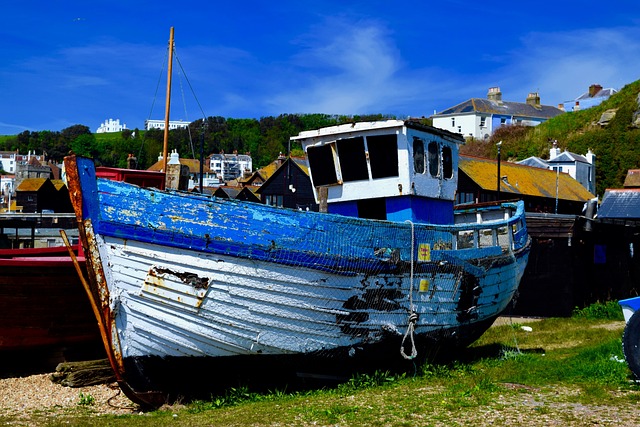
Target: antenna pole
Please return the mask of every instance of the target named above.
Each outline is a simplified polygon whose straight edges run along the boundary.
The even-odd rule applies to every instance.
[[[171,86],[172,70],[172,66],[174,43],[174,27],[171,27],[170,30],[169,49],[167,82],[166,99],[165,122],[164,132],[163,155],[163,172],[167,173],[168,153],[169,122],[170,112]]]

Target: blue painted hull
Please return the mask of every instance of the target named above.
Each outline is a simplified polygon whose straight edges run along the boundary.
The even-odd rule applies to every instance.
[[[507,306],[517,289],[527,261],[529,246],[522,203],[504,205],[514,213],[507,219],[448,225],[398,223],[276,208],[265,205],[147,189],[124,183],[96,178],[92,161],[73,157],[65,160],[70,190],[87,259],[90,280],[104,335],[110,338],[109,355],[121,385],[130,398],[147,405],[162,403],[169,392],[162,378],[162,361],[178,366],[194,365],[193,361],[253,360],[257,365],[268,360],[294,359],[302,365],[315,365],[320,360],[331,360],[330,364],[377,360],[376,355],[396,355],[399,364],[406,358],[425,356],[430,346],[443,340],[452,345],[466,345],[478,337]],[[187,371],[175,371],[177,378],[187,378]],[[474,236],[472,245],[464,236]]]

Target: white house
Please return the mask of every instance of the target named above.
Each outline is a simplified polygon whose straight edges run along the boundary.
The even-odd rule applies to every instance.
[[[544,160],[538,157],[530,157],[516,163],[520,164],[553,170],[560,172],[567,173],[590,192],[596,195],[596,184],[595,180],[596,172],[595,155],[590,149],[584,156],[566,151],[561,152],[554,141],[553,147],[550,150],[550,160]]]
[[[35,152],[30,151],[27,155],[17,153],[19,152],[9,151],[0,151],[0,165],[1,169],[10,174],[15,174],[17,169],[17,164],[24,164],[28,163],[31,158],[35,157],[36,160],[40,161],[44,160],[42,155],[36,155]]]
[[[109,119],[100,125],[101,126],[97,129],[96,133],[105,133],[120,132],[126,128],[126,124],[120,124],[120,119],[112,120],[114,119]]]
[[[156,129],[164,130],[165,126],[165,120],[145,120],[145,130]],[[188,127],[189,122],[181,120],[177,121],[169,121],[169,130]]]
[[[552,106],[541,105],[539,93],[535,92],[528,95],[524,103],[503,101],[501,92],[499,87],[493,87],[488,90],[487,98],[472,98],[464,102],[435,114],[431,117],[433,121],[433,126],[442,129],[461,134],[466,138],[485,139],[489,138],[496,129],[502,126],[516,124],[530,126],[535,126],[564,112],[560,109]]]
[[[610,98],[613,94],[617,93],[617,90],[613,88],[604,88],[598,84],[591,84],[587,92],[586,92],[573,100],[564,102],[563,104],[565,112],[570,112],[587,109],[597,105]]]
[[[209,168],[219,176],[222,180],[226,182],[237,178],[241,178],[245,173],[252,173],[252,159],[249,154],[239,155],[235,150],[233,154],[226,154],[222,153],[218,154],[212,154],[210,157],[210,164]]]

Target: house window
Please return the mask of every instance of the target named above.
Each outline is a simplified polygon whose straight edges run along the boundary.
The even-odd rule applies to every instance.
[[[283,207],[283,196],[281,195],[267,195],[266,194],[265,199],[266,204],[272,206]]]
[[[451,127],[454,128],[455,128],[455,118],[451,118]]]
[[[486,117],[481,117],[480,120],[480,127],[482,128],[486,127]]]
[[[501,125],[505,125],[506,123],[506,117],[505,119],[504,117],[500,119],[500,123]]]
[[[471,192],[461,192],[456,194],[456,204],[474,203],[474,194]]]
[[[462,131],[461,126],[458,126],[458,133],[462,133]]]

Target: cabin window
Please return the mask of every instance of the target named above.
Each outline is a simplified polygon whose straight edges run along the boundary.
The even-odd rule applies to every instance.
[[[397,137],[394,133],[393,135],[385,135],[371,136],[367,137],[367,145],[369,156],[369,160],[371,171],[371,175],[373,179],[399,176],[398,167]]]
[[[418,138],[414,137],[413,144],[413,149],[414,171],[417,174],[421,174],[425,172],[425,160],[424,145],[423,141]]]
[[[345,182],[369,179],[364,142],[364,137],[357,137],[339,140],[336,142],[342,179]]]
[[[428,144],[428,164],[429,172],[432,177],[437,177],[439,174],[439,157],[438,142],[433,141]]]
[[[307,150],[307,154],[313,183],[315,186],[336,185],[338,182],[334,160],[333,149],[333,143],[315,147],[309,147]]]
[[[452,152],[450,146],[443,146],[442,149],[443,179],[449,179],[453,177],[453,167]]]

